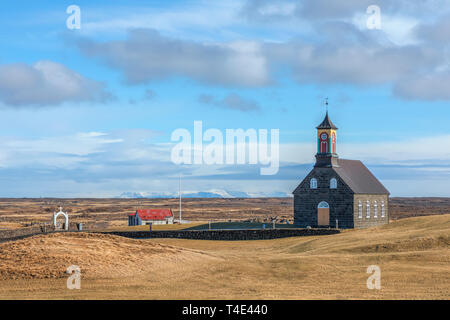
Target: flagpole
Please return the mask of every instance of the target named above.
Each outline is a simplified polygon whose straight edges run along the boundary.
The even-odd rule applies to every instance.
[[[180,225],[182,220],[182,215],[181,198],[181,173],[179,176],[179,217]]]

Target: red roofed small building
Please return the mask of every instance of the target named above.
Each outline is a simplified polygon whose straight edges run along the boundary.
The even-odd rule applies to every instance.
[[[138,209],[135,213],[129,214],[128,218],[129,226],[141,225],[158,224],[173,224],[173,220],[174,218],[171,209]]]

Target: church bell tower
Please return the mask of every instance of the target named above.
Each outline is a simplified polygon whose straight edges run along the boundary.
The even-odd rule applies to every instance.
[[[317,131],[317,147],[316,162],[315,167],[333,167],[338,166],[338,156],[336,151],[337,133],[338,128],[333,124],[329,118],[327,111],[324,119],[320,125],[316,127]]]

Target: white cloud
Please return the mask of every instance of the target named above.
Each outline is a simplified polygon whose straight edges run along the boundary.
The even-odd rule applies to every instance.
[[[84,132],[71,135],[47,138],[23,138],[1,137],[0,142],[0,173],[4,182],[0,190],[4,196],[116,196],[126,191],[141,192],[168,192],[176,189],[178,173],[182,173],[191,190],[203,191],[215,188],[219,185],[225,189],[252,192],[267,192],[276,182],[276,190],[290,192],[308,171],[315,159],[316,147],[314,143],[280,144],[280,172],[273,176],[259,176],[259,165],[176,165],[171,162],[170,155],[174,143],[151,143],[156,133],[148,130],[123,130],[118,132]],[[420,180],[439,181],[450,176],[450,135],[430,137],[397,142],[354,144],[338,144],[338,153],[341,158],[362,160],[383,182],[388,181],[387,186],[394,195],[398,195],[401,190],[398,186],[407,181],[410,186],[410,195],[420,195]],[[257,183],[262,179],[270,179],[271,183]],[[428,194],[433,195],[433,188],[429,189]],[[438,194],[442,194],[443,190],[434,190]]]
[[[23,167],[33,167],[37,169],[60,168],[64,170],[75,167],[87,160],[90,155],[97,153],[105,152],[110,144],[116,144],[122,142],[122,139],[112,139],[103,133],[95,132],[89,132],[85,133],[78,133],[68,136],[51,137],[34,139],[25,139],[8,137],[1,140],[0,145],[0,167],[6,168]]]
[[[381,142],[351,143],[343,144],[338,142],[337,147],[337,152],[341,158],[348,159],[355,159],[374,164],[393,164],[397,163],[423,165],[435,161],[443,161],[450,164],[450,135],[438,136],[419,138],[409,140],[392,142]],[[280,159],[284,162],[303,164],[314,162],[314,156],[317,151],[316,146],[310,143],[302,143],[300,144],[284,144],[280,145]]]
[[[450,69],[446,72],[435,72],[415,77],[410,77],[398,83],[394,87],[394,93],[407,99],[414,100],[418,99],[431,101],[446,100],[450,100]]]
[[[192,39],[215,39],[220,35],[225,35],[231,32],[226,31],[227,27],[238,22],[236,14],[241,5],[241,1],[228,0],[215,2],[209,1],[202,1],[186,5],[163,7],[157,7],[146,5],[140,5],[136,7],[124,6],[117,8],[114,6],[106,8],[102,5],[101,10],[90,9],[90,18],[88,22],[83,23],[80,33],[84,35],[93,36],[108,34],[118,34],[125,33],[131,29],[154,29],[164,33],[176,36],[188,36]]]
[[[234,42],[225,44],[215,43],[204,43],[174,39],[163,36],[154,30],[142,30],[130,30],[128,40],[102,43],[84,40],[79,42],[79,46],[84,55],[99,58],[109,65],[122,71],[126,79],[130,83],[136,84],[178,76],[191,78],[201,82],[229,86],[243,86],[256,87],[268,84],[269,78],[265,57],[261,53],[260,44],[252,42]]]
[[[178,39],[164,36],[154,30],[131,30],[126,40],[99,42],[84,40],[78,42],[79,47],[84,54],[95,58],[122,72],[127,82],[131,84],[140,84],[175,77],[184,77],[209,85],[235,87],[258,87],[270,85],[276,82],[276,73],[279,67],[286,67],[300,84],[337,84],[381,86],[386,85],[391,86],[395,95],[406,99],[449,100],[447,85],[441,82],[448,77],[448,59],[444,50],[435,46],[423,46],[407,38],[402,45],[391,42],[386,36],[393,38],[402,36],[391,32],[390,35],[358,29],[353,23],[334,21],[319,24],[316,31],[320,37],[316,42],[294,40],[280,43],[256,41],[202,42]],[[408,30],[413,30],[414,20],[401,19],[387,24],[392,31],[398,26],[408,24]]]
[[[68,68],[61,64],[50,61],[39,61],[31,66],[24,64],[12,64],[0,65],[0,100],[7,105],[14,106],[43,106],[54,105],[69,101],[79,102],[83,101],[104,100],[110,96],[104,90],[104,85],[99,82],[91,80]]]
[[[419,23],[420,21],[418,18],[406,16],[399,15],[381,14],[381,30],[386,39],[396,45],[402,46],[414,44],[418,43],[414,32],[415,28]],[[360,12],[355,14],[351,22],[361,31],[367,31],[367,21],[368,15],[364,12]]]

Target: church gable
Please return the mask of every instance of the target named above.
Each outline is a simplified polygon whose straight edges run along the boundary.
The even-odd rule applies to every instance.
[[[340,184],[344,184],[352,193],[359,194],[389,194],[389,192],[361,161],[357,160],[350,160],[338,159],[338,166],[333,166],[329,168],[314,168],[302,181],[293,192],[293,194],[299,194],[300,192],[304,192],[311,189],[310,184],[311,179],[315,178],[318,182],[317,188],[329,188],[329,181],[334,177],[340,177]]]
[[[306,192],[308,192],[315,189],[311,189],[311,179],[317,179],[317,190],[330,189],[338,189],[341,191],[345,190],[345,191],[353,195],[353,191],[343,178],[334,169],[336,168],[313,168],[310,172],[297,187],[293,192],[294,195]],[[333,185],[332,179],[336,179],[335,184],[336,182],[335,188]]]
[[[292,193],[295,194],[297,194],[301,192],[303,188],[304,189],[309,188],[310,180],[313,177],[315,169],[314,171],[314,169],[309,172],[309,173],[296,188]]]

